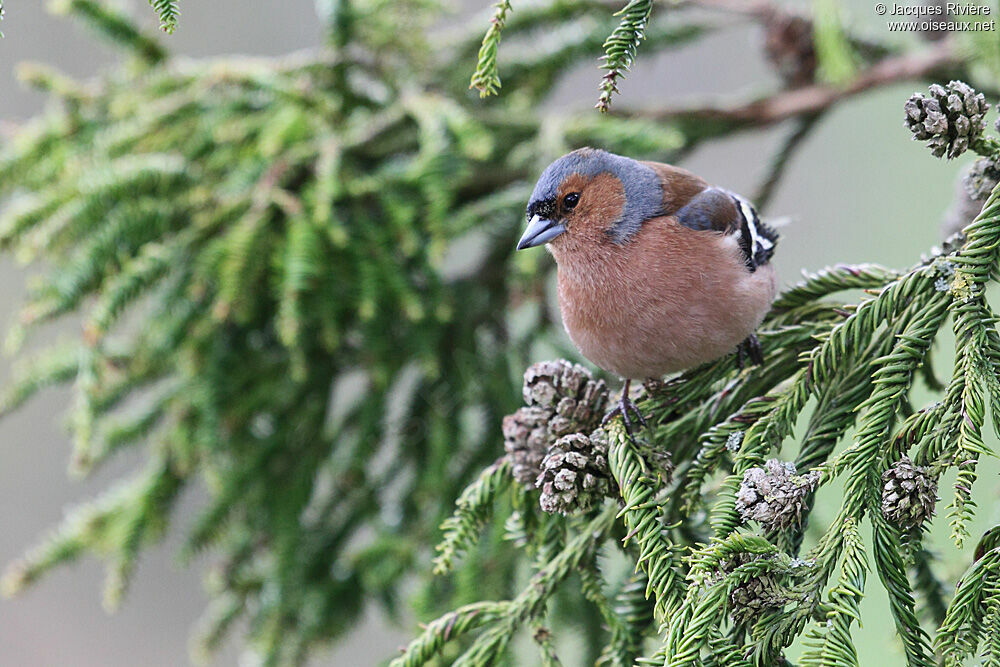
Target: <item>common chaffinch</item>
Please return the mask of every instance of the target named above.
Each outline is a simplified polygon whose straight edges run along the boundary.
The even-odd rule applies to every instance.
[[[740,363],[747,353],[756,364],[763,360],[754,332],[768,311],[777,291],[776,274],[770,262],[777,239],[777,232],[762,222],[751,204],[741,196],[710,185],[687,170],[662,163],[639,161],[592,148],[581,148],[558,159],[543,171],[527,206],[527,227],[517,246],[518,250],[546,244],[557,263],[559,304],[565,328],[580,352],[596,365],[625,379],[621,402],[610,414],[621,413],[631,435],[630,411],[643,418],[628,396],[630,379],[656,378],[718,358],[736,349]]]

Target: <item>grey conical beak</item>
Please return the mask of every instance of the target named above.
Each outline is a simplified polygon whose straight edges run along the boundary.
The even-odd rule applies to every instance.
[[[525,231],[517,244],[517,250],[538,246],[547,243],[560,235],[566,231],[565,225],[555,221],[543,218],[535,214],[530,220]]]

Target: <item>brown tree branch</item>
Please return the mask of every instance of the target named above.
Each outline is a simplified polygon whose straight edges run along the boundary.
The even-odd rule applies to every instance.
[[[761,128],[792,118],[800,117],[825,111],[838,102],[872,89],[908,80],[935,78],[960,64],[961,60],[955,53],[950,40],[945,40],[920,53],[887,57],[860,73],[847,85],[840,87],[823,84],[816,84],[800,88],[780,91],[743,104],[729,107],[710,105],[647,111],[637,110],[617,112],[622,116],[641,117],[682,125],[696,137],[705,138],[736,129]]]

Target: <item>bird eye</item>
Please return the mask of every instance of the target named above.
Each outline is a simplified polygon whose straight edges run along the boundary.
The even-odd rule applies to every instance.
[[[566,209],[571,209],[575,207],[579,202],[580,194],[576,192],[566,194],[563,199],[563,204]]]

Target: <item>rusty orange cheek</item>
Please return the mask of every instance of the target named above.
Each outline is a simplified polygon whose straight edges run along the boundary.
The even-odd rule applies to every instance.
[[[609,229],[614,221],[620,217],[625,201],[624,189],[619,179],[606,171],[593,177],[587,177],[577,174],[570,175],[563,183],[559,190],[559,201],[570,192],[581,192],[580,204],[567,216],[568,226],[573,232],[595,234],[602,233]]]

